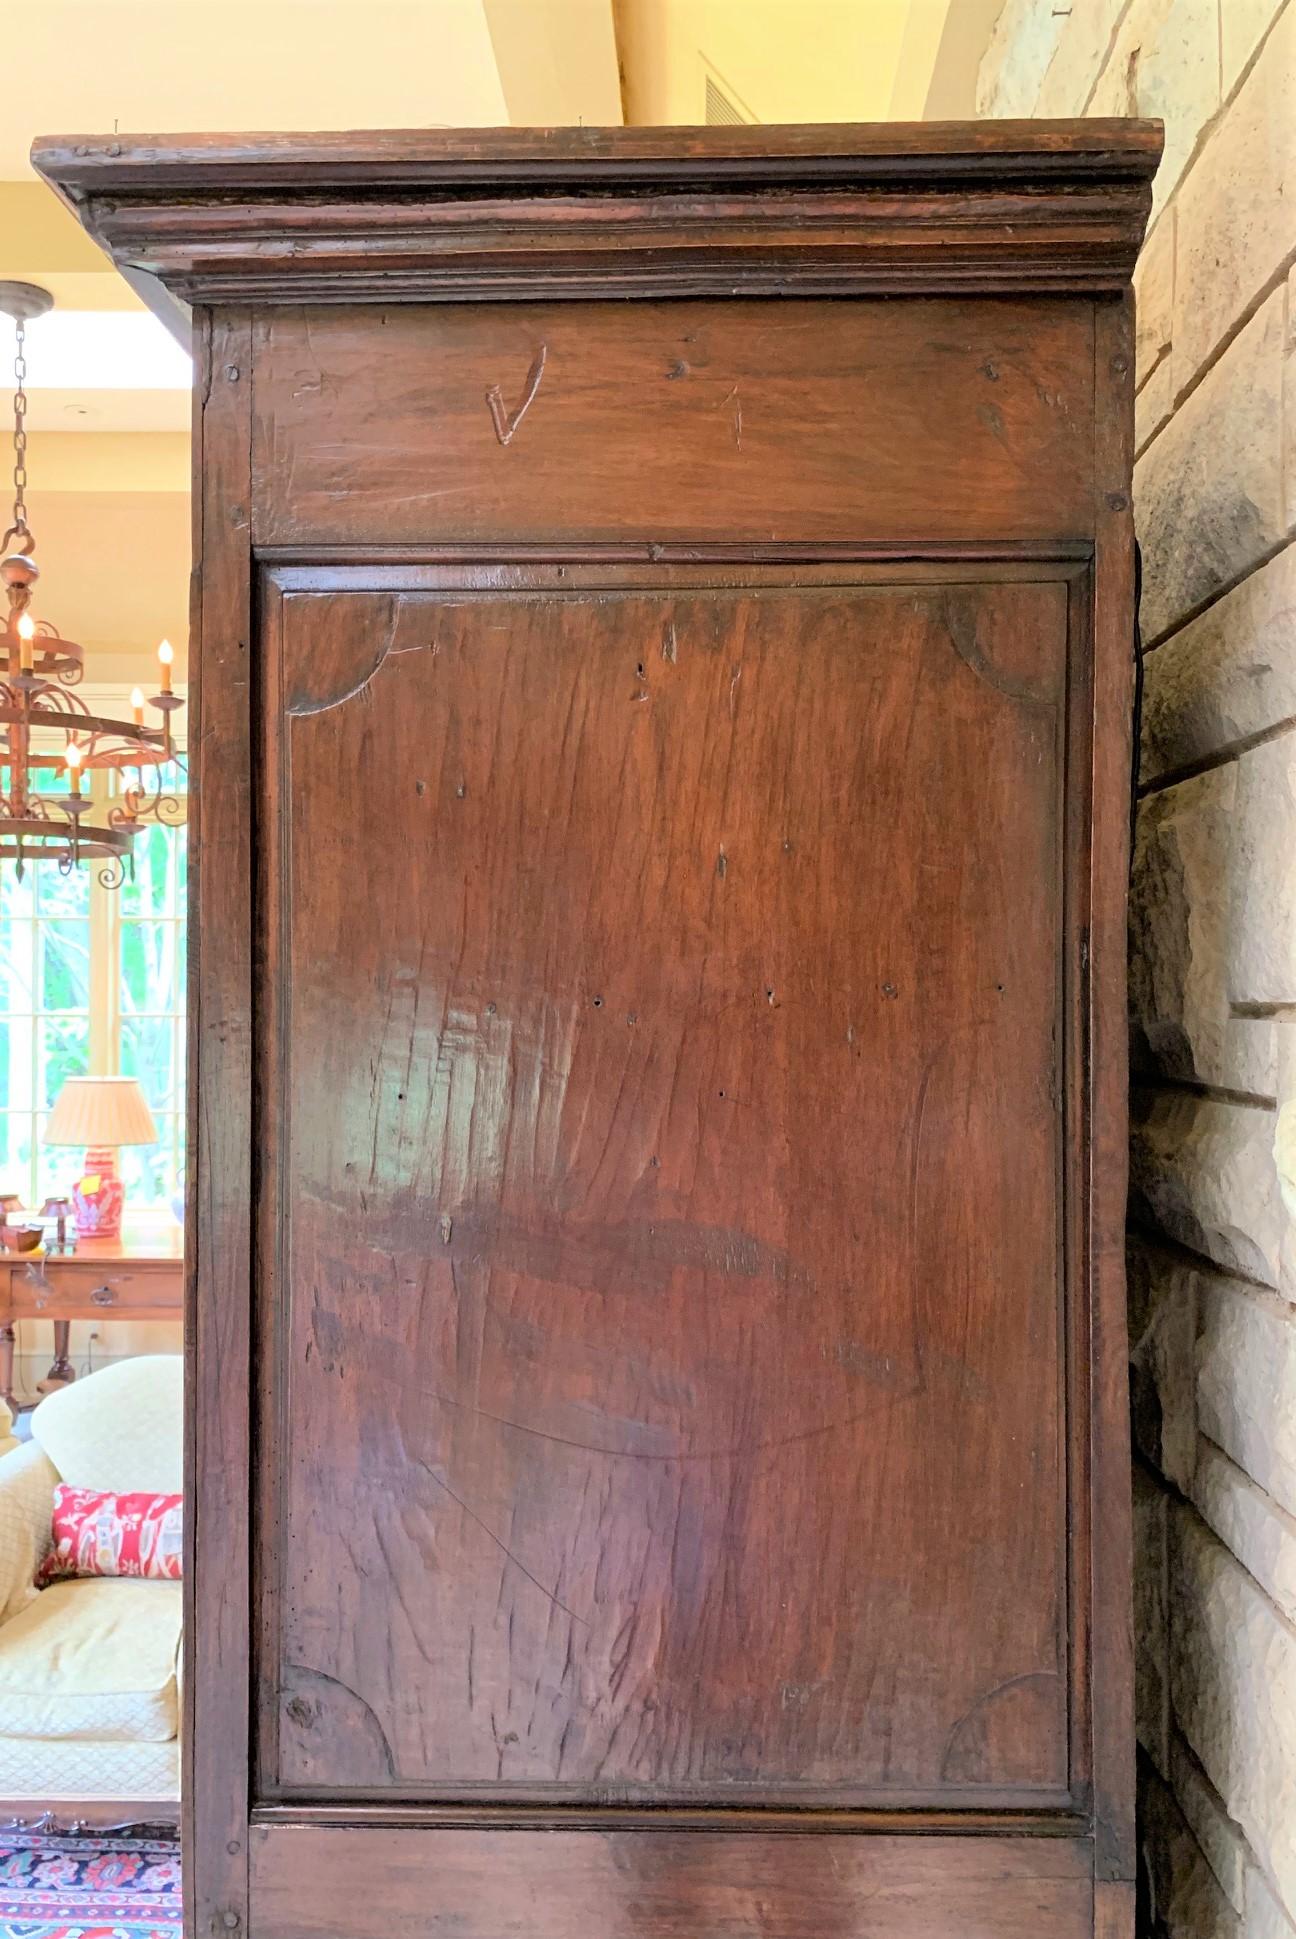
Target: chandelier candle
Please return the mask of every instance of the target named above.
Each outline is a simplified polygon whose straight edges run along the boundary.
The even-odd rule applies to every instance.
[[[27,469],[26,325],[51,309],[51,296],[34,285],[0,282],[0,312],[11,316],[15,325],[13,471],[14,499],[10,525],[0,542],[0,583],[7,601],[7,616],[0,610],[0,767],[8,771],[0,795],[0,861],[13,860],[20,880],[28,860],[53,859],[64,874],[83,861],[101,860],[100,882],[113,889],[125,881],[135,835],[147,820],[179,821],[181,803],[167,789],[163,771],[175,757],[170,714],[185,703],[172,692],[170,644],[161,647],[162,691],[147,703],[162,717],[160,727],[144,726],[144,695],[137,689],[132,698],[132,721],[93,714],[74,690],[84,678],[84,650],[29,610],[40,574],[25,500]],[[120,776],[112,804],[95,802],[83,789],[83,774],[107,770]],[[36,772],[63,766],[69,785],[64,795],[43,794],[33,783]]]

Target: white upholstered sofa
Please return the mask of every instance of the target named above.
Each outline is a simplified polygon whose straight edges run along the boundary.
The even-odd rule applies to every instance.
[[[171,1817],[179,1791],[179,1696],[182,1583],[98,1577],[57,1582],[38,1593],[32,1582],[48,1548],[55,1483],[116,1492],[178,1493],[182,1487],[182,1362],[177,1355],[122,1360],[46,1397],[32,1414],[32,1441],[0,1457],[0,1814],[31,1819],[51,1809],[61,1816],[113,1817]]]

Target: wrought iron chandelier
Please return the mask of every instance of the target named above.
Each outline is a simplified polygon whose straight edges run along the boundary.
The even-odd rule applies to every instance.
[[[159,649],[160,689],[146,704],[161,716],[160,726],[144,726],[145,694],[134,689],[130,722],[95,714],[74,690],[84,677],[84,649],[30,610],[39,571],[26,504],[26,323],[50,310],[53,298],[35,285],[0,283],[0,310],[15,322],[13,469],[14,500],[10,527],[0,542],[0,577],[9,607],[0,624],[0,863],[13,860],[20,880],[28,860],[53,859],[65,874],[82,862],[101,861],[100,881],[115,889],[127,878],[134,838],[146,821],[178,821],[181,803],[166,785],[166,768],[178,759],[172,733],[172,714],[185,703],[172,692],[172,650],[165,640]],[[116,798],[101,813],[85,791],[85,778],[100,770],[118,774]],[[50,768],[62,769],[67,787],[62,795],[38,792],[32,776]]]

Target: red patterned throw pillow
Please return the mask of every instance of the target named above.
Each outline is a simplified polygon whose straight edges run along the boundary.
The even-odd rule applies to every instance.
[[[182,1498],[181,1494],[111,1493],[56,1485],[53,1512],[53,1546],[42,1565],[38,1579],[39,1585],[74,1577],[100,1576],[176,1580],[182,1576]]]

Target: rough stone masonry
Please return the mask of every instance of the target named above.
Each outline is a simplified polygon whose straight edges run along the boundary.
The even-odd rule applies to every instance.
[[[1139,276],[1136,512],[1144,556],[1145,708],[1131,931],[1133,1130],[1130,1252],[1142,1872],[1148,1929],[1166,1939],[1296,1939],[1296,543],[1296,0],[1006,0],[979,73],[978,112],[990,116],[1153,115],[1166,121],[1166,151]]]

